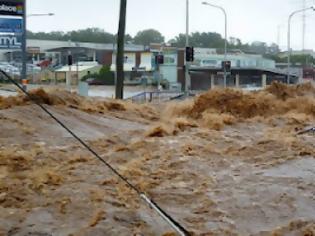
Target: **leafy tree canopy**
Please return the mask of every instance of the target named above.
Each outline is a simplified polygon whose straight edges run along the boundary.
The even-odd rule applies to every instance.
[[[141,44],[147,46],[151,44],[149,43],[164,43],[165,39],[163,35],[158,31],[153,29],[148,29],[146,30],[145,30],[138,32],[134,38],[134,43],[137,44]]]
[[[118,35],[109,33],[102,29],[98,28],[87,28],[87,29],[68,31],[70,32],[56,31],[47,33],[43,32],[39,32],[35,33],[30,31],[27,32],[28,38],[33,39],[52,40],[73,41],[101,43],[115,43]],[[230,37],[227,42],[229,50],[238,49],[246,53],[253,53],[265,55],[277,55],[280,51],[279,46],[273,43],[269,45],[264,42],[257,41],[250,44],[244,43],[238,38]],[[189,36],[190,45],[195,47],[208,48],[215,48],[223,52],[225,40],[220,34],[213,32],[193,32]],[[134,38],[131,35],[127,34],[125,38],[126,43],[130,43],[139,44],[147,46],[151,43],[161,43],[165,42],[165,38],[159,31],[152,29],[146,29],[148,30],[139,31]],[[185,34],[179,34],[168,42],[177,47],[185,47],[186,38]],[[307,58],[300,58],[301,61],[307,61]],[[277,62],[282,60],[277,58]]]

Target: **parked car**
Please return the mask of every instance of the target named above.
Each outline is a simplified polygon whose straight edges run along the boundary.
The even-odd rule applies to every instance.
[[[85,81],[90,85],[106,85],[105,81],[103,80],[98,79],[94,78],[90,78]]]

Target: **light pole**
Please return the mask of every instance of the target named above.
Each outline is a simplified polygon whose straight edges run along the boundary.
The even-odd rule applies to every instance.
[[[227,14],[224,8],[220,6],[216,5],[206,2],[202,2],[203,5],[207,5],[221,10],[223,12],[225,19],[225,38],[224,55],[224,61],[228,60],[227,59]],[[227,75],[225,65],[224,67],[224,88],[226,88],[227,84]]]
[[[189,0],[186,0],[186,47],[190,46],[189,45]]]
[[[186,41],[185,46],[188,47],[189,47],[189,0],[186,0]],[[190,89],[190,84],[191,84],[189,72],[189,62],[185,61],[185,92],[188,93]]]
[[[27,59],[27,44],[26,46],[27,40],[26,41],[27,35],[27,26],[26,28],[27,20],[26,13],[27,9],[26,4],[27,6],[27,0],[25,0],[24,4],[23,19],[24,23],[23,23],[22,42],[22,46],[21,50],[22,54],[22,60],[21,79],[22,86],[25,91],[27,88],[27,67],[26,63]]]
[[[31,17],[42,16],[53,16],[54,14],[54,13],[36,14],[32,14],[26,15],[26,4],[25,2],[25,7],[24,14],[23,18],[24,18],[23,30],[22,41],[22,67],[21,76],[24,90],[25,88],[26,90],[27,70],[27,44],[27,18]]]
[[[291,21],[293,16],[299,13],[304,12],[307,10],[314,10],[315,12],[315,7],[313,6],[311,7],[304,8],[300,10],[297,10],[293,12],[289,15],[288,24],[288,33],[287,37],[288,43],[287,42],[288,49],[287,70],[287,84],[290,84],[290,72],[291,54]]]
[[[31,17],[42,16],[53,16],[56,14],[52,13],[41,13],[39,14],[31,14],[27,15],[27,17]]]

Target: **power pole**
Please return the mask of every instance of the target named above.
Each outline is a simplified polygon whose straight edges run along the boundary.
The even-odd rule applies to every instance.
[[[26,83],[27,77],[27,13],[26,15],[27,8],[26,10],[27,5],[27,1],[26,0],[24,1],[23,18],[23,23],[22,42],[22,64],[21,77],[21,81],[24,89],[26,90],[28,88],[26,87],[27,81]]]
[[[116,99],[123,99],[124,76],[124,48],[125,36],[126,20],[127,0],[120,0],[120,10],[119,25],[117,43],[116,67],[117,72],[116,77]]]

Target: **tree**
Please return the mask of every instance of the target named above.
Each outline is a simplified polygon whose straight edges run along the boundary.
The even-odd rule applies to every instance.
[[[147,46],[151,45],[149,44],[151,43],[164,43],[165,38],[164,37],[159,31],[152,29],[146,29],[148,30],[140,31],[138,32],[134,38],[134,42],[135,44],[139,44]]]
[[[68,41],[70,40],[76,42],[83,42],[104,43],[114,43],[115,41],[115,36],[112,34],[107,32],[102,29],[96,28],[89,28],[85,29],[67,32],[59,31],[55,31],[48,33],[42,32],[34,33],[30,31],[27,32],[28,38],[30,39],[51,40]]]
[[[250,49],[253,53],[262,54],[262,55],[266,54],[268,50],[267,49],[267,44],[264,42],[256,41],[252,43],[250,47]]]
[[[123,95],[124,75],[124,70],[123,66],[124,62],[124,48],[125,38],[126,18],[127,4],[127,0],[121,0],[120,3],[119,25],[118,31],[117,46],[117,52],[116,63],[117,67],[116,84],[116,99],[123,99]]]
[[[280,49],[278,45],[274,43],[272,43],[268,48],[267,50],[268,54],[276,55],[276,54],[280,53]]]
[[[112,34],[108,33],[101,29],[97,28],[87,28],[87,29],[75,31],[68,32],[67,35],[71,41],[80,42],[85,42],[104,43],[113,43],[114,41],[114,37]]]
[[[186,35],[184,34],[180,34],[173,39],[169,40],[169,43],[173,44],[171,45],[175,47],[181,48],[185,47],[186,43]],[[189,36],[189,40],[191,43],[191,36]],[[193,44],[192,46],[194,46]]]
[[[221,35],[217,33],[207,32],[200,33],[198,32],[194,32],[196,33],[192,33],[189,37],[190,46],[196,47],[207,48],[224,48],[224,40],[221,36]],[[173,46],[181,47],[185,47],[186,38],[185,34],[179,34],[179,35],[175,37],[176,38],[169,41],[172,42]]]
[[[267,55],[271,54],[274,55],[280,52],[279,46],[275,44],[268,45],[264,42],[257,41],[250,44],[247,43],[243,44],[239,38],[230,37],[228,43],[228,49],[239,49],[246,53],[252,53],[256,54]],[[213,32],[193,32],[189,37],[190,45],[194,47],[209,48],[216,48],[219,52],[223,53],[223,51],[225,44],[225,40],[220,34]],[[186,37],[185,34],[180,34],[169,41],[173,46],[182,48],[185,47],[185,41]]]
[[[49,33],[41,32],[34,33],[30,31],[27,31],[27,36],[29,39],[33,39],[50,40],[66,40],[66,34],[62,31],[53,31]]]
[[[239,38],[231,37],[229,39],[229,47],[231,48],[235,48],[239,49],[242,45],[242,43],[240,39]]]
[[[293,65],[297,65],[310,66],[315,64],[315,60],[312,55],[302,54],[298,55],[291,55],[291,62]],[[287,57],[287,56],[280,57],[279,55],[271,54],[267,54],[266,57],[275,61],[277,62],[275,63],[287,63],[288,58]]]
[[[125,37],[125,43],[132,43],[133,41],[133,39],[131,35],[130,34],[126,34]]]

